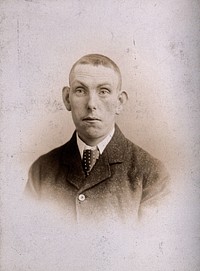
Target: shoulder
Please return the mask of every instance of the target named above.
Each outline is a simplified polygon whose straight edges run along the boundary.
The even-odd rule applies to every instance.
[[[127,162],[131,163],[137,170],[147,174],[150,170],[155,169],[162,168],[163,166],[162,162],[156,158],[147,151],[145,150],[141,147],[134,143],[130,140],[126,138],[122,132],[120,131],[118,127],[117,128],[117,129],[115,137],[115,144],[113,144],[113,147],[117,146],[116,147],[121,149],[121,153],[124,157],[124,161]]]
[[[137,167],[147,171],[151,169],[149,168],[156,167],[154,168],[159,167],[163,164],[162,163],[159,159],[156,158],[147,151],[142,148],[134,143],[127,139],[128,151],[130,155],[131,152],[132,158],[133,160],[134,158],[134,163],[135,163]]]
[[[131,155],[134,166],[139,174],[143,176],[143,184],[146,185],[150,184],[154,181],[160,179],[165,176],[168,176],[168,172],[163,163],[157,158],[150,154],[150,153],[139,146],[133,143],[129,140],[127,138],[127,143],[129,151],[128,150],[129,155]]]
[[[34,162],[31,167],[32,168],[34,169],[38,167],[45,166],[51,166],[53,162],[54,163],[54,165],[56,161],[57,162],[62,159],[62,155],[67,144],[67,143],[50,151],[42,155],[36,160]]]
[[[72,153],[76,145],[76,138],[73,133],[73,135],[72,138],[66,143],[42,155],[36,160],[35,160],[31,166],[29,172],[29,176],[30,174],[32,175],[39,174],[41,177],[41,174],[45,174],[45,172],[48,172],[55,171],[64,163],[66,158],[70,159],[68,156]]]
[[[68,142],[63,145],[56,148],[42,155],[36,160],[34,161],[29,170],[28,177],[28,181],[25,190],[29,194],[35,194],[37,195],[41,188],[42,182],[43,184],[46,182],[51,182],[55,180],[55,176],[57,176],[63,167],[63,163],[65,163],[65,160],[68,155],[68,159],[70,159],[70,149],[73,149],[73,136]]]
[[[116,138],[117,138],[115,145],[121,148],[121,152],[125,166],[128,170],[128,173],[131,178],[130,178],[133,182],[136,178],[142,180],[142,186],[144,191],[150,191],[146,188],[155,187],[156,191],[161,190],[168,185],[169,181],[169,176],[168,172],[163,163],[148,152],[125,137],[119,129],[118,129]]]
[[[32,164],[31,169],[34,169],[43,167],[47,169],[52,167],[52,165],[55,169],[56,165],[57,165],[61,164],[65,159],[65,156],[72,152],[74,148],[76,145],[76,138],[73,133],[73,135],[69,141],[62,145],[42,155]]]

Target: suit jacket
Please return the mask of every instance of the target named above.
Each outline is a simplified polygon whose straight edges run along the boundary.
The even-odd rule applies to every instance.
[[[82,167],[82,163],[76,140],[76,134],[74,133],[71,139],[65,144],[57,148],[42,156],[34,162],[29,171],[29,177],[26,190],[38,199],[53,202],[61,208],[65,213],[70,222],[75,221],[80,223],[93,221],[100,222],[110,219],[116,221],[136,220],[143,207],[150,204],[156,204],[166,193],[168,185],[168,174],[160,161],[154,158],[145,151],[125,138],[125,137],[116,125],[115,133],[103,152],[92,169],[89,176],[86,177]]]

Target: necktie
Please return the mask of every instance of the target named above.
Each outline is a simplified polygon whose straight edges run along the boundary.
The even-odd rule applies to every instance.
[[[99,152],[97,148],[93,149],[87,149],[83,151],[83,167],[86,174],[87,175],[89,175],[89,173],[95,164],[97,159],[98,159],[99,155]]]

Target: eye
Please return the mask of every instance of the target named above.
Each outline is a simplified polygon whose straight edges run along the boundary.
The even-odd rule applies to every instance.
[[[76,95],[78,96],[82,96],[86,94],[86,90],[82,87],[77,87],[75,90]]]
[[[106,88],[102,88],[99,90],[99,94],[102,96],[105,96],[109,94],[110,94],[110,90]]]

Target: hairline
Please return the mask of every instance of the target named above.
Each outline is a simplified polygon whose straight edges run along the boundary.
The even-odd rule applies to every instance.
[[[96,67],[100,66],[112,69],[117,75],[118,79],[118,90],[121,90],[122,82],[122,78],[120,70],[116,63],[109,58],[103,55],[93,54],[89,55],[87,55],[82,57],[77,61],[74,63],[70,71],[69,76],[69,85],[71,80],[70,79],[75,69],[78,65],[90,65]]]

